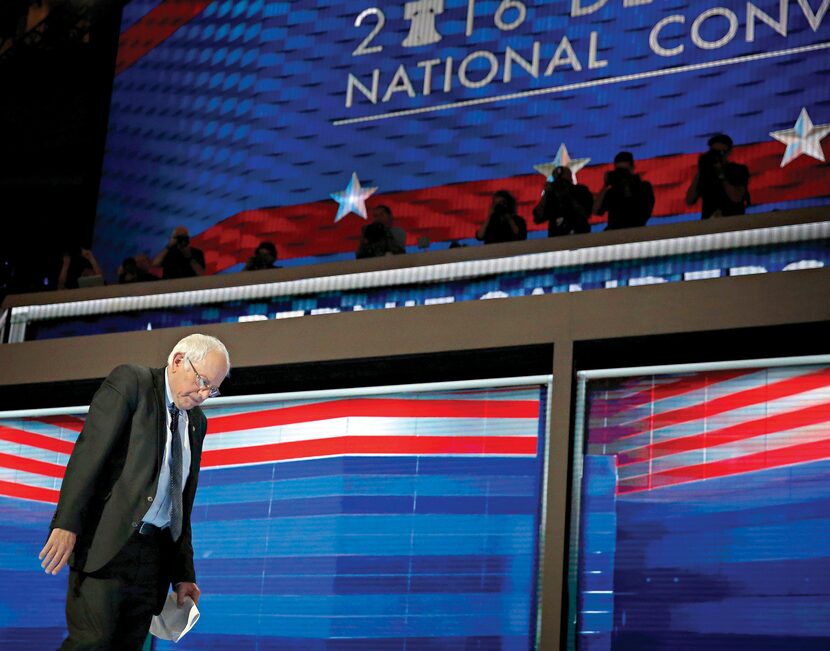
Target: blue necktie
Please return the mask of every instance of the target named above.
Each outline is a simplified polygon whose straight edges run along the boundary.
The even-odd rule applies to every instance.
[[[182,527],[182,455],[182,442],[178,431],[179,417],[179,409],[172,402],[169,407],[170,415],[171,446],[170,465],[170,477],[169,490],[171,502],[170,517],[170,532],[174,541],[178,540]]]

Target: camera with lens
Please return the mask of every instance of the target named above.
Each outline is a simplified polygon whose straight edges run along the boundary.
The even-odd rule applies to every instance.
[[[631,181],[632,174],[629,170],[621,168],[616,168],[606,173],[606,185],[616,186],[620,186]]]
[[[176,243],[179,248],[186,248],[189,244],[190,240],[188,235],[184,234],[180,234],[175,236]]]
[[[372,222],[364,227],[363,235],[366,241],[371,244],[378,244],[384,242],[389,235],[390,232],[386,225],[380,222]]]
[[[499,202],[494,205],[492,212],[493,219],[499,221],[503,221],[509,216],[510,212],[509,208],[503,203]]]
[[[716,167],[725,163],[727,154],[725,153],[727,152],[711,149],[699,157],[699,168],[707,170],[712,170]]]
[[[557,166],[553,171],[551,176],[553,181],[560,180],[566,176],[566,166]]]
[[[704,188],[713,187],[720,182],[718,181],[724,178],[724,168],[727,161],[727,152],[711,149],[699,157],[698,166],[699,170],[700,180]]]

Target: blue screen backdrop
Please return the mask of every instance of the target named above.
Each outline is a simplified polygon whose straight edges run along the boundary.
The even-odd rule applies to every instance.
[[[353,256],[366,215],[361,198],[345,214],[333,196],[344,191],[355,174],[369,206],[390,205],[412,252],[423,237],[431,248],[446,248],[452,239],[471,242],[486,216],[491,192],[505,187],[518,197],[521,212],[528,220],[550,169],[563,152],[573,161],[580,181],[597,193],[617,151],[633,151],[638,169],[655,187],[654,223],[699,218],[699,208],[685,205],[685,193],[708,138],[717,131],[729,132],[737,145],[732,158],[750,167],[753,211],[827,204],[830,169],[821,150],[830,120],[827,4],[816,0],[794,2],[722,0],[662,2],[503,0],[291,0],[146,0],[128,3],[122,27],[94,242],[98,259],[112,277],[124,257],[145,252],[151,259],[168,241],[173,228],[184,224],[206,256],[208,272],[240,270],[260,240],[272,240],[288,265]]]

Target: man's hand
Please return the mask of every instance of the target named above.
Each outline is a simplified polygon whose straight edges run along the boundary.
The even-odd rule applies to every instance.
[[[182,582],[177,584],[175,588],[177,595],[177,605],[180,609],[184,604],[185,598],[189,596],[193,600],[194,604],[198,604],[200,594],[200,590],[196,584],[191,582]]]
[[[70,531],[58,528],[52,530],[44,547],[39,554],[38,558],[42,560],[41,566],[47,574],[57,575],[60,571],[67,563],[76,543],[76,534]]]

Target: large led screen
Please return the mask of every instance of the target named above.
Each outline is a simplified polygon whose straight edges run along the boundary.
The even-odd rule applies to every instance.
[[[666,373],[587,381],[580,528],[575,648],[592,651],[718,651],[733,649],[760,651],[816,651],[830,648],[830,430],[830,365],[794,365]]]
[[[124,10],[94,246],[96,254],[111,275],[125,256],[161,251],[176,226],[188,226],[195,245],[205,251],[208,273],[240,269],[261,239],[276,243],[282,265],[353,257],[361,229],[374,206],[389,205],[406,235],[407,249],[446,248],[452,240],[470,244],[487,213],[491,193],[502,188],[514,193],[533,236],[545,236],[530,214],[554,165],[565,164],[596,194],[618,151],[632,151],[639,171],[655,187],[656,203],[651,223],[698,218],[701,206],[686,206],[685,195],[709,136],[723,130],[736,142],[732,159],[749,167],[750,212],[827,204],[830,175],[821,144],[830,131],[827,51],[830,46],[826,0],[731,0],[664,3],[651,0],[412,0],[408,1],[132,0]],[[594,230],[604,228],[604,217],[595,217]]]
[[[542,385],[483,388],[480,383],[465,389],[360,395],[258,400],[240,403],[215,402],[207,411],[209,425],[193,519],[195,566],[201,591],[201,618],[194,629],[176,646],[156,641],[155,649],[304,649],[529,649],[535,644],[537,572],[547,389]],[[44,575],[37,560],[57,498],[66,462],[85,418],[81,415],[17,415],[0,421],[0,648],[10,650],[55,648],[64,634],[65,573],[59,578]]]

